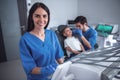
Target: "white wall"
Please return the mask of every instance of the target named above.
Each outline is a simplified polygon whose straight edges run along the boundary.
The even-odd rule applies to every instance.
[[[119,9],[120,7],[119,2],[120,4],[120,0],[58,0],[60,1],[56,0],[31,0],[32,4],[38,1],[38,2],[42,2],[46,4],[49,8],[51,13],[51,20],[49,26],[49,27],[53,27],[62,24],[66,24],[68,19],[70,19],[74,20],[76,16],[81,15],[83,15],[87,17],[88,21],[88,23],[92,24],[105,23],[112,24],[116,24],[120,25],[120,18],[119,13],[120,15],[120,9]]]
[[[87,17],[88,18],[88,22],[93,24],[97,24],[102,22],[103,23],[118,24],[120,25],[120,0],[78,0],[78,13],[79,15],[83,15]]]
[[[72,19],[74,19],[78,14],[78,3],[77,5],[78,1],[79,0],[31,0],[32,4],[38,1],[38,2],[42,2],[47,5],[50,10],[51,18],[50,22],[49,27],[56,27],[61,24],[67,24],[67,20]]]

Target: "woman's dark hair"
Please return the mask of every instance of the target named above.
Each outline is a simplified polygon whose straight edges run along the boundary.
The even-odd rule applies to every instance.
[[[82,16],[79,16],[75,18],[74,22],[76,23],[80,22],[83,26],[84,23],[87,23],[87,21],[86,17]]]
[[[27,27],[28,25],[27,30],[29,32],[34,29],[34,23],[32,17],[33,17],[33,13],[37,10],[35,9],[41,8],[45,10],[47,12],[48,16],[48,22],[46,26],[45,25],[45,29],[46,29],[49,23],[50,19],[50,13],[49,9],[45,4],[38,2],[34,4],[31,8],[29,12],[28,20],[28,24]]]

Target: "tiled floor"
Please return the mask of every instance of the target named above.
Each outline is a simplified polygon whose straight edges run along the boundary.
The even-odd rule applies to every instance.
[[[20,60],[12,60],[14,61],[3,62],[5,63],[0,63],[0,80],[27,80],[26,77],[26,76],[22,67],[21,62]]]

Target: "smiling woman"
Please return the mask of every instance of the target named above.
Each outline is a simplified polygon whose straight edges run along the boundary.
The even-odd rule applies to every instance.
[[[33,13],[33,22],[35,27],[34,30],[33,30],[30,33],[37,36],[38,38],[40,38],[41,40],[44,41],[44,38],[45,38],[44,27],[47,24],[48,21],[48,15],[47,15],[47,12],[44,9],[41,8],[39,8]],[[40,33],[39,32],[40,32]],[[38,33],[39,33],[39,34]]]
[[[21,37],[19,46],[20,50],[20,55],[22,62],[22,64],[27,76],[27,80],[50,80],[50,77],[54,72],[58,64],[59,62],[59,64],[63,63],[63,56],[64,56],[63,52],[56,35],[55,32],[46,29],[49,23],[50,17],[50,13],[48,8],[45,4],[37,2],[31,8],[29,12],[28,21],[28,25],[27,32]]]

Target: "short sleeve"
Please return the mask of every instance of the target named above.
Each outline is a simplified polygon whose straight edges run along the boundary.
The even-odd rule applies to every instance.
[[[93,50],[94,48],[95,43],[96,45],[97,34],[98,33],[94,32],[89,39],[90,44],[92,47]]]
[[[64,42],[64,46],[65,48],[68,47],[66,40],[65,38]]]

